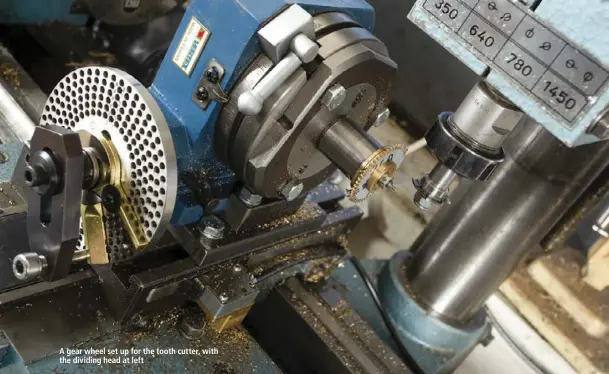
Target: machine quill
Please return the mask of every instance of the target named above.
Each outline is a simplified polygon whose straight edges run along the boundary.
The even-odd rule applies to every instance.
[[[381,0],[106,0],[7,0],[0,4],[0,331],[0,373],[93,372],[208,373],[434,373],[515,372],[507,366],[528,368],[526,372],[609,372],[609,351],[602,347],[609,335],[607,257],[608,216],[609,56],[604,36],[609,32],[609,3],[598,0],[411,0],[395,25],[390,6]],[[418,112],[398,94],[419,84],[467,93],[423,123]],[[439,79],[430,67],[410,82],[404,74],[427,59],[431,65],[462,66],[474,79],[469,86]],[[562,336],[551,323],[558,314],[536,304],[548,294],[570,323]],[[539,343],[522,342],[507,315],[522,324]],[[391,248],[379,256],[371,254],[379,243]],[[418,54],[409,49],[412,44],[430,51]]]

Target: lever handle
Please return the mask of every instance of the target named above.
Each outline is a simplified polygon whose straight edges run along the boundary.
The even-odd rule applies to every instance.
[[[238,103],[239,111],[246,115],[257,115],[262,109],[265,100],[273,94],[286,80],[291,75],[296,71],[301,64],[310,62],[314,59],[318,52],[319,46],[302,33],[295,36],[290,43],[290,52],[270,70],[256,86],[252,90],[245,92],[239,96]]]

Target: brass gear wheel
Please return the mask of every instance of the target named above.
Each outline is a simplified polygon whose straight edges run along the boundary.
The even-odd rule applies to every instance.
[[[347,191],[347,195],[350,200],[354,202],[360,202],[365,200],[372,193],[378,189],[383,187],[382,181],[387,179],[390,181],[395,171],[403,162],[408,147],[401,144],[396,144],[381,148],[374,153],[365,161],[351,178],[351,188]]]

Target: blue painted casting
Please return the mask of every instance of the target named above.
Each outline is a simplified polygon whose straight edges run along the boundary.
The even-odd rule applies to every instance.
[[[9,144],[0,144],[0,183],[5,182],[10,182],[16,166],[24,144],[18,143],[11,143]]]
[[[234,187],[235,177],[228,167],[218,161],[213,148],[214,126],[222,106],[214,101],[203,111],[192,99],[192,95],[209,61],[214,58],[225,68],[225,74],[220,83],[224,91],[229,92],[247,67],[261,51],[256,34],[262,23],[294,1],[282,0],[233,0],[221,1],[193,0],[189,6],[153,83],[149,90],[157,101],[169,124],[177,152],[180,184],[178,197],[171,224],[178,226],[193,223],[199,220],[205,213],[190,189],[185,185],[189,175],[196,175],[196,184],[204,184],[222,198],[226,197]],[[177,47],[190,21],[194,17],[212,33],[189,77],[172,60]],[[335,10],[340,10],[349,14],[370,31],[373,27],[373,8],[363,0],[308,0],[297,3],[313,14]]]
[[[402,342],[426,373],[443,373],[450,372],[456,368],[478,343],[490,334],[490,325],[487,321],[485,311],[481,310],[469,323],[459,326],[447,323],[432,315],[414,300],[404,286],[406,282],[403,272],[403,266],[409,255],[405,250],[395,254],[386,264],[379,276],[379,296],[389,315],[396,326]]]

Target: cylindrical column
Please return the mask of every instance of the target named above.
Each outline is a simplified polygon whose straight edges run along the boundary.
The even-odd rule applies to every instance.
[[[463,322],[471,318],[487,299],[509,275],[528,251],[538,244],[576,199],[608,164],[609,143],[605,142],[570,148],[565,146],[542,127],[529,119],[519,125],[504,145],[507,155],[505,161],[487,182],[463,180],[454,195],[453,203],[444,207],[412,246],[413,256],[407,266],[406,274],[410,288],[419,302],[448,319]]]
[[[359,131],[353,127],[350,123],[345,120],[339,120],[326,131],[319,141],[319,149],[348,176],[352,177],[371,155],[375,153],[380,147],[376,141],[366,134]]]

